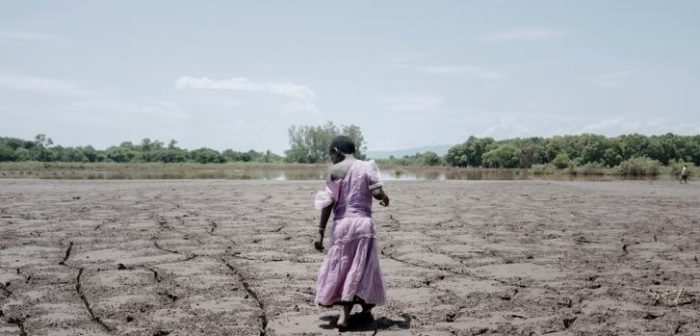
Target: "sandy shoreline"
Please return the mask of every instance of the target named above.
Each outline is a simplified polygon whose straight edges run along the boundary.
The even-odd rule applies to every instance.
[[[315,276],[323,256],[310,246],[319,214],[312,207],[313,194],[323,185],[317,181],[234,181],[230,180],[146,181],[67,181],[2,179],[0,185],[0,300],[2,307],[0,335],[261,335],[337,335],[331,325],[338,312],[313,306]],[[567,335],[696,335],[700,331],[700,185],[665,182],[439,181],[423,182],[388,182],[386,188],[392,197],[391,208],[375,208],[380,237],[381,263],[389,288],[387,304],[376,309],[374,321],[361,323],[353,335]]]

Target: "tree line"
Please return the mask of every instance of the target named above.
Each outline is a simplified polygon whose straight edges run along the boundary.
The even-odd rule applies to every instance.
[[[167,145],[162,141],[146,138],[136,145],[129,140],[103,150],[97,149],[91,146],[65,147],[58,145],[54,145],[52,139],[40,133],[32,140],[28,140],[6,137],[0,137],[0,161],[21,162],[27,161],[50,162],[106,162],[125,163],[148,162],[173,163],[193,162],[202,163],[247,162],[281,162],[285,158],[269,151],[259,152],[254,150],[244,151],[237,151],[230,149],[219,151],[205,147],[193,150],[189,150],[178,147],[176,140],[171,140]]]
[[[292,125],[288,130],[290,148],[283,156],[267,151],[237,151],[230,149],[219,151],[207,147],[191,150],[180,148],[175,140],[170,140],[167,145],[162,141],[145,138],[139,144],[128,141],[102,150],[89,146],[65,147],[54,144],[52,139],[43,134],[36,135],[32,141],[8,137],[0,137],[0,162],[23,162],[27,161],[48,162],[84,162],[149,163],[153,162],[171,163],[195,162],[204,164],[213,163],[238,162],[258,162],[321,163],[329,160],[329,145],[335,137],[342,134],[351,137],[357,145],[357,157],[364,158],[363,153],[366,149],[366,143],[359,127],[355,125],[345,125],[337,126],[331,122],[316,126],[308,125]]]
[[[630,162],[652,161],[661,165],[672,165],[685,164],[700,165],[700,135],[684,136],[669,134],[648,136],[633,134],[610,137],[592,134],[521,138],[498,140],[488,137],[479,138],[472,136],[465,141],[450,148],[444,157],[430,151],[382,161],[386,164],[411,165],[502,168],[528,168],[545,165],[560,169],[575,167],[617,167]],[[359,158],[365,158],[366,142],[359,127],[355,125],[345,125],[337,126],[331,122],[320,125],[293,125],[288,129],[289,147],[284,156],[267,151],[237,151],[230,149],[219,151],[206,147],[193,150],[179,148],[175,139],[167,143],[147,138],[136,144],[129,141],[101,150],[91,146],[67,147],[55,145],[47,135],[39,134],[32,141],[0,136],[0,161],[77,162],[155,162],[170,163],[187,162],[210,163],[239,162],[267,162],[322,163],[328,161],[330,143],[334,137],[341,134],[349,136],[355,141]]]
[[[700,135],[684,136],[669,134],[649,136],[637,134],[622,135],[613,137],[591,134],[556,136],[549,138],[538,137],[509,139],[497,141],[488,137],[481,138],[469,137],[464,143],[458,144],[450,148],[444,158],[445,163],[452,166],[464,167],[529,168],[535,165],[549,164],[561,169],[574,166],[593,165],[604,167],[616,167],[626,161],[637,158],[643,158],[656,161],[664,166],[680,162],[700,165]]]

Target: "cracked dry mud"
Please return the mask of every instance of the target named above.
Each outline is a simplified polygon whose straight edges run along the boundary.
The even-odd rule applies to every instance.
[[[337,311],[313,306],[315,276],[324,255],[313,250],[311,243],[319,215],[312,207],[312,198],[323,182],[219,181],[78,181],[0,180],[0,335],[333,335]],[[374,208],[380,236],[381,263],[388,286],[388,304],[375,308],[374,320],[356,320],[353,335],[698,335],[700,331],[700,185],[650,182],[436,181],[386,183],[393,200],[391,208]]]

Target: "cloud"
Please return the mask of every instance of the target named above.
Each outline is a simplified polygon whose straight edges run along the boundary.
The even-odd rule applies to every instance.
[[[497,123],[490,126],[485,129],[482,136],[490,136],[507,138],[511,138],[523,136],[535,133],[535,128],[530,127],[519,121],[515,118],[511,117],[502,117]]]
[[[408,112],[419,111],[429,111],[437,109],[442,104],[445,99],[441,96],[430,94],[418,94],[420,95],[402,97],[383,99],[387,110],[392,111]]]
[[[618,117],[616,118],[608,119],[592,124],[587,125],[582,128],[582,132],[599,132],[607,130],[619,128],[624,122],[624,118]]]
[[[87,96],[95,93],[95,91],[82,88],[73,82],[64,80],[40,77],[9,75],[0,75],[0,88],[22,91],[28,91],[45,95],[64,96]]]
[[[282,112],[288,114],[293,114],[299,112],[309,112],[317,114],[320,112],[313,102],[292,100],[286,103],[282,107]]]
[[[587,125],[580,129],[580,132],[612,135],[636,133],[647,134],[664,134],[670,132],[678,134],[697,134],[700,129],[700,124],[686,123],[678,123],[676,119],[664,116],[652,118],[646,120],[634,118],[634,119],[619,117],[603,120],[599,122]]]
[[[184,76],[176,80],[175,85],[176,89],[202,89],[227,90],[266,93],[289,97],[305,103],[313,103],[316,98],[315,92],[309,87],[291,82],[260,82],[252,81],[246,78],[235,78],[220,80],[213,80],[206,77],[195,78]]]
[[[408,69],[432,75],[461,75],[471,79],[488,81],[501,80],[507,78],[507,75],[495,70],[483,67],[468,65],[433,65],[429,66],[407,65],[394,65],[390,67],[397,68]]]
[[[102,118],[134,119],[135,118],[154,118],[160,120],[177,120],[190,118],[190,114],[184,111],[180,105],[174,102],[163,100],[134,100],[114,95],[115,96],[96,97],[75,101],[63,107],[65,111],[93,117],[98,115]]]
[[[42,33],[28,32],[20,32],[0,31],[0,45],[7,44],[32,43],[60,43],[64,39],[56,35]]]
[[[637,71],[633,70],[628,70],[624,71],[619,71],[607,73],[599,74],[595,76],[592,80],[593,83],[601,87],[607,88],[614,87],[619,87],[625,85],[630,78],[637,74]]]
[[[556,39],[564,37],[566,33],[562,31],[555,30],[544,28],[517,28],[515,29],[497,32],[485,33],[477,36],[477,39],[484,42],[517,42],[536,41]]]
[[[164,100],[137,100],[124,97],[113,92],[82,87],[70,80],[31,76],[6,75],[0,74],[0,90],[22,91],[37,94],[35,98],[27,100],[23,105],[34,104],[41,106],[50,106],[52,110],[89,115],[101,114],[103,116],[118,116],[122,115],[129,116],[147,116],[180,119],[189,116],[175,103]]]

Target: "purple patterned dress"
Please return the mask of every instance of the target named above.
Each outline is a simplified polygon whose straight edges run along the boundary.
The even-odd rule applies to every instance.
[[[353,302],[362,302],[370,304],[382,304],[385,299],[385,285],[379,263],[377,248],[375,241],[376,226],[371,216],[372,200],[372,189],[381,186],[381,175],[374,161],[362,161],[358,160],[353,162],[343,178],[327,182],[326,190],[316,195],[316,208],[320,209],[333,203],[334,217],[330,235],[330,246],[319,272],[315,302],[322,306],[331,306],[335,304]]]

